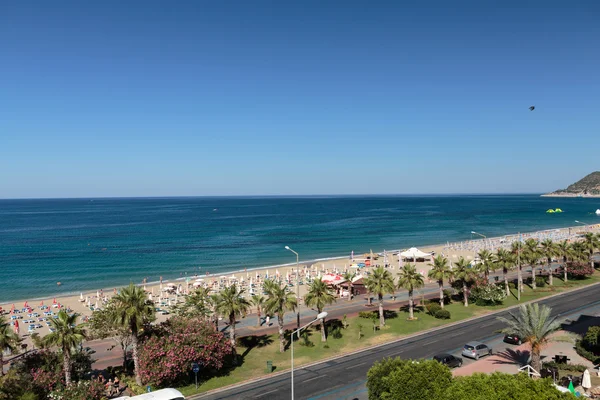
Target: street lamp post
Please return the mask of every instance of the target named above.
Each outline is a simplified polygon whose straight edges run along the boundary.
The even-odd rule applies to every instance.
[[[328,313],[326,312],[320,312],[314,320],[305,325],[293,332],[290,337],[291,341],[291,400],[294,400],[294,340],[293,338],[296,333],[299,340],[299,334],[301,330],[307,327],[320,320],[322,320],[327,317]]]
[[[299,297],[300,299],[299,292],[299,284],[300,280],[299,265],[299,256],[297,252],[292,249],[288,246],[285,246],[285,249],[290,251],[296,255],[296,276],[297,274],[296,291],[298,304],[297,313],[297,329],[301,328],[300,327],[300,321],[299,302]]]
[[[484,243],[483,241],[484,247],[485,250],[486,246],[486,242],[487,236],[477,232],[473,231],[471,231],[471,235],[475,234],[476,235],[480,236],[484,238]]]

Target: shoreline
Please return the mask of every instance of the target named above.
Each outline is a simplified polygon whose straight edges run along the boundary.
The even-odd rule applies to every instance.
[[[483,239],[474,239],[455,242],[448,242],[440,244],[426,245],[415,246],[420,249],[442,249],[446,251],[451,251],[446,247],[450,244],[463,243],[470,243],[474,244],[481,243],[485,246],[485,242],[490,243],[511,237],[513,238],[519,235],[525,237],[537,233],[552,232],[568,230],[587,230],[595,231],[600,230],[600,222],[597,224],[591,224],[584,226],[580,225],[557,228],[550,228],[536,231],[512,233]],[[193,276],[187,276],[167,279],[163,279],[162,284],[177,282],[184,283],[189,279],[190,281],[201,278],[208,280],[218,279],[232,275],[256,273],[263,271],[286,269],[295,270],[296,262],[255,267],[245,269],[222,272],[207,275],[203,274],[197,274]],[[111,293],[116,288],[121,288],[129,284],[125,283],[108,288],[89,289],[78,291],[66,292],[62,292],[55,295],[47,295],[36,297],[6,300],[0,301],[0,306],[7,310],[6,305],[27,301],[35,302],[42,301],[50,301],[54,299],[66,299],[81,295],[95,295],[95,292],[102,291],[105,293]],[[346,263],[350,263],[350,259],[349,255],[342,255],[338,256],[325,257],[298,261],[299,266],[313,266],[317,263],[330,264],[335,261],[342,260],[346,260]],[[398,258],[393,254],[407,249],[403,248],[377,251],[373,251],[374,256],[386,250],[392,260]],[[137,286],[147,286],[149,289],[160,286],[160,281],[144,282],[133,282]],[[357,252],[354,258],[360,258],[365,253],[361,252]],[[461,249],[471,254],[475,252],[468,249]],[[446,256],[451,263],[450,254],[446,254]],[[436,251],[436,253],[443,253],[443,251]]]
[[[600,194],[593,194],[573,193],[546,193],[548,194],[543,194],[539,196],[542,197],[547,197],[578,198],[600,198]]]

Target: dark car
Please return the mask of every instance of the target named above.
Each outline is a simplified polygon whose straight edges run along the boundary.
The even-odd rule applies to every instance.
[[[506,343],[512,344],[519,345],[523,343],[523,341],[518,335],[512,334],[506,334],[504,337],[503,341]]]
[[[434,355],[433,359],[451,368],[460,367],[461,367],[463,362],[462,358],[458,357],[448,354],[439,354],[435,356]]]

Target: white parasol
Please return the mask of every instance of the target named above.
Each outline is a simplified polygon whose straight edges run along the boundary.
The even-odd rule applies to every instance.
[[[582,381],[581,385],[586,391],[592,387],[591,382],[591,380],[589,370],[586,369],[584,372]]]

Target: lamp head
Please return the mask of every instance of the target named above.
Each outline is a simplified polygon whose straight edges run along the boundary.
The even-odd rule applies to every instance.
[[[322,312],[317,315],[316,319],[321,320],[322,320],[327,317],[328,313],[326,312]]]
[[[290,247],[286,245],[285,248],[285,249],[290,250]]]
[[[476,232],[475,231],[471,231],[471,234],[476,234]]]

